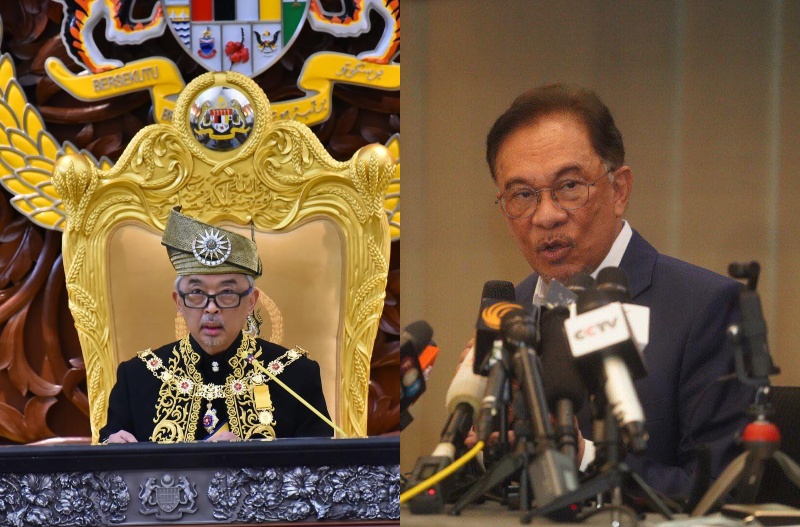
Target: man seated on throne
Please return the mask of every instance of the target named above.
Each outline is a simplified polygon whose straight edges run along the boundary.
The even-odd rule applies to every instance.
[[[252,320],[259,292],[253,282],[262,272],[262,266],[254,240],[192,219],[173,209],[161,240],[178,275],[172,296],[189,332],[183,339],[157,348],[138,352],[137,356],[119,365],[116,383],[110,394],[107,423],[99,433],[103,443],[204,441],[262,439],[315,436],[331,437],[334,431],[324,420],[266,374],[253,366],[259,362],[328,420],[329,416],[322,390],[319,365],[298,348],[289,349],[249,335],[245,329]]]

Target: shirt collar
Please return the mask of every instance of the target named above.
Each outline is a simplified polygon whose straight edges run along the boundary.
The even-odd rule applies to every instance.
[[[215,361],[220,365],[224,364],[227,365],[229,360],[235,355],[239,347],[240,347],[243,336],[241,331],[232,344],[224,351],[212,356],[205,352],[197,341],[190,334],[190,342],[194,351],[199,355],[198,369],[203,369],[208,365],[210,368],[211,363]]]
[[[623,227],[615,240],[609,252],[601,263],[593,273],[591,273],[591,276],[596,279],[600,270],[607,267],[617,267],[619,266],[633,234],[632,229],[627,221],[623,220]]]
[[[607,267],[618,267],[621,261],[633,234],[632,229],[627,221],[623,219],[623,227],[613,243],[611,248],[601,263],[590,275],[596,279],[600,270]],[[534,305],[543,305],[549,289],[549,284],[544,282],[539,276],[533,297],[533,301]]]

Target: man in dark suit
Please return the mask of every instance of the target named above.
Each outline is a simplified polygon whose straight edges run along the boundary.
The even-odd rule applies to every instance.
[[[203,223],[172,210],[162,239],[177,274],[173,298],[189,332],[184,338],[154,350],[144,350],[118,367],[116,383],[110,395],[107,425],[100,431],[101,441],[111,443],[146,441],[171,442],[314,436],[333,436],[332,427],[323,419],[329,419],[321,384],[319,366],[300,348],[289,349],[248,335],[243,330],[251,319],[260,291],[254,287],[254,278],[262,274],[262,266],[254,241],[232,232]],[[312,411],[281,385],[279,379],[317,410]],[[261,362],[274,378],[253,367]]]
[[[542,303],[552,279],[564,281],[579,272],[595,274],[604,267],[619,266],[629,274],[632,302],[650,307],[650,339],[643,356],[650,374],[635,383],[645,413],[649,442],[644,456],[628,455],[626,462],[653,487],[673,495],[687,495],[697,466],[696,447],[702,444],[710,447],[712,476],[716,476],[736,454],[736,435],[747,422],[747,409],[753,399],[753,390],[734,380],[718,380],[734,371],[733,355],[726,338],[726,327],[739,316],[736,300],[740,285],[733,280],[658,253],[623,218],[632,188],[633,172],[625,165],[623,139],[607,107],[593,92],[561,85],[548,85],[524,93],[497,119],[487,137],[487,161],[498,190],[497,198],[513,237],[534,273],[517,286],[517,300],[522,303]],[[582,467],[593,457],[594,447],[589,441],[581,449]],[[591,438],[588,414],[581,416],[580,427],[584,437]]]

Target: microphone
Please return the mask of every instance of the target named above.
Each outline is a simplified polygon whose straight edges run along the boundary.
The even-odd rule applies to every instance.
[[[578,273],[570,277],[564,284],[554,279],[551,280],[544,304],[547,309],[553,309],[563,307],[573,309],[577,301],[578,297],[586,291],[591,290],[595,288],[595,281],[590,275],[583,273]]]
[[[523,308],[516,302],[515,289],[512,283],[508,281],[492,280],[485,283],[482,291],[479,315],[476,323],[475,338],[475,359],[473,365],[474,373],[484,376],[488,375],[493,361],[498,359],[493,352],[499,347],[499,333],[501,317],[510,310]]]
[[[553,434],[546,404],[538,359],[535,353],[535,348],[538,343],[538,333],[534,317],[526,311],[520,309],[508,312],[501,320],[501,334],[506,351],[513,357],[515,374],[524,396],[533,426],[534,435],[536,440],[545,444],[549,443]]]
[[[532,422],[535,441],[534,456],[527,468],[530,481],[538,504],[542,506],[576,489],[578,485],[577,471],[573,457],[568,457],[554,448],[552,437],[553,433],[546,404],[538,357],[534,348],[538,341],[538,334],[535,318],[532,314],[521,310],[516,310],[506,314],[503,318],[501,328],[504,344],[508,352],[513,354],[516,375],[525,400],[527,413]]]
[[[756,291],[760,268],[759,262],[753,261],[748,263],[734,262],[730,264],[728,270],[731,277],[738,279],[746,279],[748,284],[742,284],[739,296],[739,302],[741,313],[741,323],[728,328],[729,339],[735,343],[735,355],[737,376],[741,382],[759,387],[768,386],[770,376],[780,373],[780,369],[773,364],[767,341],[767,329],[761,306],[760,298]]]
[[[432,342],[422,350],[418,358],[423,375],[427,379],[432,368],[440,351],[438,347],[435,343]]]
[[[410,323],[400,334],[400,368],[401,388],[400,411],[404,411],[419,398],[426,388],[424,375],[419,361],[419,357],[423,350],[430,344],[433,334],[433,330],[429,324],[421,320]]]
[[[643,350],[649,341],[649,322],[650,308],[648,307],[629,303],[631,299],[629,282],[627,274],[623,269],[616,267],[605,267],[598,273],[597,282],[597,290],[605,293],[612,302],[617,301],[621,303],[633,337],[639,350]]]
[[[576,299],[581,295],[587,292],[595,289],[595,280],[591,275],[584,273],[577,273],[566,281],[565,286],[574,294]]]
[[[630,283],[626,272],[622,269],[618,267],[606,267],[598,272],[596,284],[596,289],[605,293],[611,302],[615,302],[626,303],[630,301]]]
[[[441,433],[440,442],[430,456],[423,456],[418,459],[410,477],[410,482],[415,483],[426,480],[442,470],[453,462],[457,448],[462,445],[472,425],[474,416],[481,404],[481,398],[487,390],[487,378],[477,374],[476,348],[479,341],[484,348],[484,356],[490,356],[498,330],[481,323],[480,314],[475,336],[476,346],[472,348],[459,366],[447,392],[446,401],[449,417]],[[412,513],[438,513],[442,511],[444,501],[452,492],[452,481],[447,479],[409,500],[409,506]],[[481,314],[484,309],[502,301],[512,302],[516,298],[513,283],[506,281],[486,281],[482,291]],[[494,414],[490,413],[481,420],[489,424],[477,425],[476,429],[485,431],[484,443],[491,431],[491,426]],[[506,378],[498,373],[494,374],[494,383],[500,387],[491,390],[497,393],[497,399],[501,398]]]
[[[646,370],[640,354],[641,348],[633,334],[623,307],[619,301],[612,301],[607,292],[618,298],[628,299],[627,286],[620,278],[619,271],[605,271],[598,289],[586,291],[578,297],[577,309],[578,315],[564,322],[570,347],[589,391],[595,394],[604,389],[606,398],[630,449],[636,453],[646,450],[647,435],[644,429],[644,413],[632,380],[646,375]]]
[[[571,353],[564,328],[564,323],[569,317],[568,308],[560,307],[546,312],[541,318],[541,339],[540,354],[543,374],[545,396],[549,407],[556,418],[556,440],[560,451],[571,459],[575,457],[577,449],[577,437],[575,429],[575,414],[580,411],[587,397],[587,392]]]
[[[441,456],[448,458],[448,464],[454,460],[457,447],[463,443],[472,425],[474,413],[478,411],[481,403],[481,397],[486,390],[487,378],[473,373],[472,366],[474,359],[474,347],[468,353],[464,360],[459,366],[447,392],[446,399],[446,406],[449,414],[449,418],[442,432],[440,442],[432,454],[435,458]]]
[[[506,383],[510,377],[509,366],[510,368],[510,358],[505,348],[501,346],[500,351],[501,356],[490,368],[485,390],[485,394],[482,400],[476,424],[476,430],[479,441],[487,442],[492,430],[492,426],[495,416],[504,400],[504,391],[506,387]]]
[[[450,415],[442,431],[440,442],[430,456],[420,456],[409,479],[414,484],[424,481],[453,463],[457,449],[464,441],[472,425],[473,415],[480,403],[480,398],[485,389],[486,378],[472,373],[472,363],[474,359],[474,348],[459,366],[447,392],[446,405]],[[429,513],[441,513],[444,501],[450,497],[455,486],[451,479],[446,479],[411,499],[409,506],[414,514]]]

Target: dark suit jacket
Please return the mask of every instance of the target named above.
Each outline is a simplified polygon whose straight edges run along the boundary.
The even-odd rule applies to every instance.
[[[162,381],[150,371],[138,356],[119,364],[117,371],[117,381],[109,397],[109,407],[107,424],[100,432],[100,439],[104,440],[111,434],[121,430],[129,431],[140,441],[149,441],[155,425],[156,411]],[[298,401],[289,393],[275,382],[269,382],[271,398],[275,410],[274,415],[276,423],[274,428],[276,438],[316,436],[330,437],[334,434],[332,428]],[[324,415],[329,417],[321,385],[320,370],[316,362],[304,356],[287,366],[279,377],[285,383]],[[216,376],[211,370],[211,357],[199,350],[200,360],[197,367],[206,382],[224,384],[228,374],[226,361],[220,360],[222,368]],[[265,365],[285,352],[286,348],[261,339],[256,340],[263,354],[259,358]],[[178,342],[174,342],[157,349],[153,352],[167,365]],[[226,420],[227,412],[224,399],[216,399],[213,404],[220,418]],[[240,336],[225,353],[220,354],[227,359],[233,354],[241,341]],[[202,426],[198,425],[195,440],[203,440],[208,434]],[[200,347],[190,338],[193,348],[197,351]],[[200,419],[206,409],[204,401]]]
[[[635,231],[620,263],[630,279],[632,303],[650,307],[650,325],[649,342],[643,353],[649,375],[634,382],[645,413],[649,440],[645,456],[627,455],[626,462],[654,488],[675,496],[687,495],[692,484],[696,460],[694,449],[700,444],[709,445],[711,452],[712,477],[717,476],[738,452],[735,437],[748,421],[746,412],[754,397],[753,390],[735,379],[718,383],[717,378],[734,372],[733,353],[725,335],[728,325],[740,318],[737,297],[741,286],[738,282],[701,268],[660,254]],[[517,300],[524,305],[531,302],[539,275],[532,274],[517,286]],[[591,438],[588,411],[584,410],[580,428],[585,437]]]

